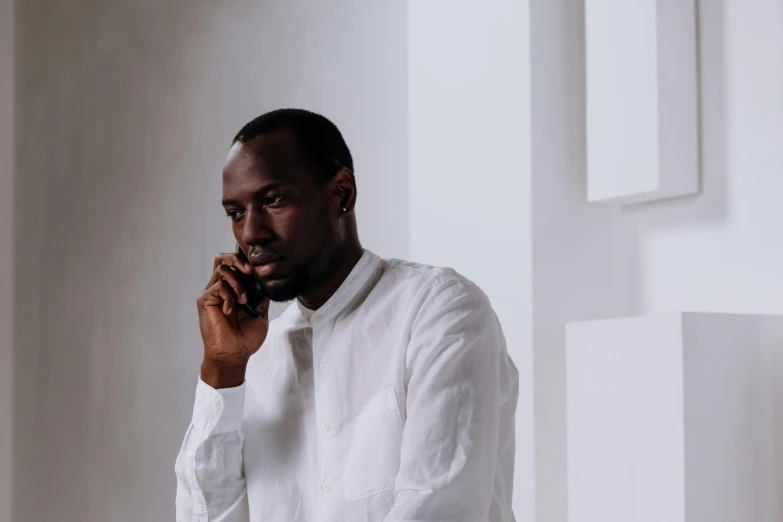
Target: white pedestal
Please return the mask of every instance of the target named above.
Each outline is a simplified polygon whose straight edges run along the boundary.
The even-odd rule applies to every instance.
[[[586,0],[585,4],[588,200],[627,203],[644,202],[698,192],[698,113],[695,0]]]
[[[781,522],[783,515],[783,317],[771,316],[680,313],[570,324],[567,330],[568,478],[569,522]]]

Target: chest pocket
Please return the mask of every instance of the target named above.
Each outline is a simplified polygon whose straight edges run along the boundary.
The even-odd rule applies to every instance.
[[[343,482],[345,501],[359,500],[392,489],[400,464],[400,454],[403,425],[394,389],[390,387],[383,390],[374,397],[356,418],[352,443],[346,461]]]

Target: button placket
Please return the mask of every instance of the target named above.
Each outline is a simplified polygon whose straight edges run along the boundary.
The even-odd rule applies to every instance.
[[[335,416],[335,409],[329,398],[337,392],[333,388],[339,384],[335,382],[335,376],[328,363],[328,344],[332,334],[331,329],[333,325],[328,321],[321,321],[313,325],[313,349],[315,396],[317,419],[316,427],[319,440],[319,473],[318,478],[322,495],[327,496],[335,485],[335,480],[339,480],[340,458],[336,452],[335,439],[339,426],[338,420]]]

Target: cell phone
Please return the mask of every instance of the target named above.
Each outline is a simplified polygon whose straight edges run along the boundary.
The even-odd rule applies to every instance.
[[[247,295],[247,303],[243,304],[237,303],[244,311],[253,317],[260,317],[259,307],[264,298],[263,287],[254,273],[246,274],[236,269],[236,274],[245,287],[245,291]],[[247,257],[238,245],[236,248],[237,257],[244,262],[248,262]]]

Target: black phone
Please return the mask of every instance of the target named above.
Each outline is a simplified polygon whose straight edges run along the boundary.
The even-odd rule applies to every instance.
[[[259,307],[264,298],[264,293],[260,282],[254,273],[246,274],[236,269],[236,274],[245,287],[245,291],[247,295],[247,303],[238,305],[247,313],[256,318],[260,316]],[[238,258],[244,262],[248,262],[247,257],[237,244],[236,252]]]

